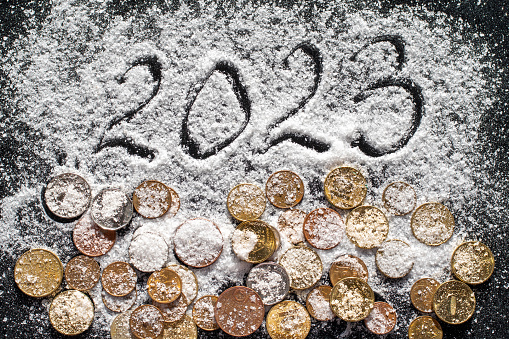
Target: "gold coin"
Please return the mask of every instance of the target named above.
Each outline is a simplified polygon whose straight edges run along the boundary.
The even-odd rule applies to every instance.
[[[163,321],[166,323],[170,323],[178,321],[182,319],[185,314],[190,303],[188,301],[185,295],[181,294],[177,299],[170,303],[160,303],[153,301],[153,305],[159,308],[163,315]]]
[[[439,203],[427,203],[418,207],[414,212],[411,219],[411,225],[412,231],[416,239],[425,244],[432,246],[437,246],[449,240],[453,233],[454,229],[454,219],[450,211],[443,205]]]
[[[193,271],[192,271],[185,266],[176,264],[170,264],[166,267],[176,272],[179,276],[181,280],[182,286],[182,292],[186,297],[189,303],[192,303],[196,297],[198,293],[198,281],[196,276]]]
[[[135,304],[137,297],[137,290],[135,289],[126,296],[119,297],[113,296],[108,293],[103,289],[101,293],[103,304],[110,310],[114,312],[124,312],[131,308]]]
[[[346,233],[350,240],[357,246],[361,248],[370,249],[381,245],[388,235],[389,229],[389,223],[384,213],[378,208],[371,206],[360,206],[351,211],[346,218]]]
[[[494,269],[494,257],[490,249],[483,243],[476,241],[469,241],[471,242],[466,242],[457,247],[453,253],[451,260],[452,272],[456,278],[468,284],[479,284],[484,282],[490,278]]]
[[[311,324],[311,319],[305,307],[294,301],[282,301],[271,308],[267,315],[267,319],[266,321],[268,333],[272,339],[285,339],[289,338],[294,339],[302,339],[306,338],[310,330]]]
[[[306,213],[300,210],[296,209],[289,209],[282,213],[278,219],[277,226],[279,232],[283,236],[291,243],[295,245],[304,241],[303,228],[304,221],[306,217]]]
[[[131,334],[130,329],[129,322],[132,311],[133,310],[129,310],[125,312],[118,315],[113,321],[110,327],[110,333],[111,339],[134,339],[135,337]]]
[[[253,184],[241,184],[236,186],[229,192],[227,200],[227,206],[228,210],[233,217],[239,221],[254,220],[261,216],[265,209],[266,200],[265,199],[265,195],[262,189]]]
[[[105,254],[114,246],[116,239],[116,232],[112,231],[104,230],[94,223],[88,212],[76,223],[73,233],[73,241],[77,249],[83,254],[92,257],[100,256]]]
[[[433,296],[440,284],[439,282],[434,279],[428,278],[423,278],[416,281],[413,285],[410,292],[411,301],[416,309],[422,312],[428,313],[433,312]]]
[[[149,338],[154,339],[163,333],[163,316],[161,312],[157,307],[150,305],[141,305],[134,310],[131,314],[129,323],[131,332],[136,338],[141,339],[147,339]]]
[[[155,301],[161,303],[170,303],[176,300],[181,294],[182,289],[182,285],[181,280],[178,274],[174,271],[168,268],[163,268],[162,270],[154,272],[151,274],[147,282],[147,290],[150,297]]]
[[[317,320],[322,321],[328,321],[334,319],[335,315],[332,311],[330,305],[330,295],[332,287],[326,285],[322,285],[314,288],[307,296],[306,301],[306,307],[310,315]]]
[[[335,247],[339,244],[343,237],[345,226],[341,215],[334,210],[327,208],[318,208],[309,213],[306,217],[303,226],[303,232],[306,239],[310,245],[318,249],[327,250]]]
[[[325,195],[328,201],[334,206],[341,209],[351,209],[360,205],[363,201],[367,193],[367,188],[366,181],[362,174],[356,169],[349,167],[339,167],[330,172],[325,179],[324,188]]]
[[[119,297],[124,296],[130,293],[135,289],[137,280],[137,275],[133,268],[129,264],[125,262],[115,262],[108,265],[103,271],[101,280],[104,290],[111,295]]]
[[[443,332],[439,322],[435,319],[429,316],[420,316],[413,320],[410,325],[408,331],[408,335],[409,339],[443,339]]]
[[[171,204],[170,208],[166,213],[163,218],[171,218],[175,216],[179,210],[180,208],[180,199],[178,194],[175,190],[168,186],[167,187],[171,196]]]
[[[433,308],[437,316],[443,321],[449,324],[461,324],[470,319],[474,312],[476,303],[474,294],[470,287],[464,283],[456,280],[451,280],[440,285],[436,291],[433,298]]]
[[[214,313],[214,309],[218,300],[217,296],[207,295],[198,299],[195,303],[192,312],[193,319],[197,326],[206,331],[212,331],[218,329],[219,327],[215,318]]]
[[[57,295],[52,302],[49,309],[49,318],[51,323],[55,330],[64,335],[77,335],[87,330],[92,323],[94,316],[94,305],[91,299],[84,293],[76,290],[66,290]]]
[[[67,263],[65,271],[65,278],[68,285],[71,289],[82,291],[86,291],[92,289],[96,285],[100,278],[100,268],[98,263],[92,258],[82,255],[73,258]]]
[[[279,263],[287,272],[290,277],[290,287],[297,290],[301,290],[309,288],[316,284],[322,275],[323,267],[322,262],[319,256],[315,251],[308,247],[302,245],[290,248],[279,258]]]
[[[257,220],[245,221],[238,225],[232,235],[231,243],[232,249],[239,259],[252,263],[260,263],[270,258],[279,247],[279,237],[277,232],[275,229],[265,222]]]
[[[385,209],[390,213],[394,215],[399,216],[405,215],[411,212],[415,207],[417,198],[415,191],[412,186],[404,182],[395,182],[388,185],[385,189],[382,196],[382,200],[384,204]]]
[[[53,253],[44,249],[33,249],[26,252],[18,259],[14,269],[14,275],[15,281],[19,289],[24,293],[32,297],[44,297],[53,293],[59,288],[63,278],[63,267],[59,258]]]
[[[330,298],[331,309],[340,318],[348,322],[355,322],[365,319],[370,313],[374,305],[374,293],[368,284],[363,279],[357,278],[345,278],[340,281],[333,287]]]
[[[397,315],[395,310],[392,306],[385,302],[375,302],[372,310],[368,316],[364,319],[364,323],[367,329],[373,333],[377,335],[384,335],[392,331],[396,324],[397,319]]]
[[[357,277],[362,279],[367,282],[369,277],[368,270],[364,262],[359,258],[352,255],[346,254],[339,257],[332,263],[329,271],[329,275],[331,282],[333,286],[337,284],[341,279],[349,277]]]
[[[168,187],[159,181],[149,180],[142,183],[134,190],[132,203],[136,211],[143,217],[151,219],[160,217],[166,213],[170,208],[172,204],[171,197],[171,193]]]
[[[165,323],[164,328],[163,334],[161,339],[196,339],[198,335],[197,327],[189,316],[185,315],[182,320],[172,323]]]
[[[414,255],[410,245],[403,241],[397,239],[393,239],[383,243],[376,253],[375,260],[376,265],[380,272],[386,277],[395,279],[404,277],[410,272],[414,264]]]
[[[275,206],[279,208],[290,208],[295,206],[302,200],[304,193],[304,185],[300,177],[296,173],[286,170],[279,171],[272,174],[267,181],[266,186],[266,195],[269,201]]]

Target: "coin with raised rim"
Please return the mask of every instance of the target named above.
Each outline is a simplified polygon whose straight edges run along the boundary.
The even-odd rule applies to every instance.
[[[157,307],[150,305],[141,305],[132,312],[130,317],[129,324],[131,332],[136,338],[141,339],[147,339],[149,338],[154,339],[163,333],[164,324],[163,323],[163,316],[161,312]]]
[[[295,206],[302,200],[304,193],[304,185],[300,177],[294,172],[286,170],[282,170],[272,174],[267,181],[266,186],[266,195],[268,200],[275,206],[279,208],[290,208]]]
[[[380,272],[386,277],[395,279],[404,277],[412,270],[414,263],[414,254],[412,249],[408,243],[398,239],[390,239],[392,240],[385,241],[378,249],[375,256],[375,263]]]
[[[116,232],[102,229],[92,220],[89,213],[86,213],[76,224],[73,231],[73,241],[77,249],[83,254],[92,257],[100,256],[105,254],[112,248],[116,241]]]
[[[227,206],[228,210],[233,217],[239,221],[254,220],[260,217],[263,213],[265,209],[266,201],[265,195],[262,189],[253,184],[239,184],[230,191],[227,198]]]
[[[433,296],[440,284],[439,282],[434,279],[430,278],[423,278],[418,280],[412,285],[410,293],[411,301],[414,307],[418,310],[422,312],[428,313],[433,312]]]
[[[190,303],[184,294],[181,294],[177,299],[172,302],[168,303],[160,303],[153,301],[152,304],[158,308],[162,312],[163,316],[163,321],[166,323],[172,323],[181,320],[184,316]]]
[[[304,221],[307,215],[306,213],[298,209],[288,209],[281,214],[278,219],[277,224],[277,228],[280,234],[284,237],[291,243],[294,245],[304,242],[305,238],[304,239],[303,228]]]
[[[174,271],[168,268],[163,268],[162,270],[158,271],[152,273],[148,279],[147,284],[147,290],[150,297],[155,301],[159,303],[170,303],[174,301],[181,295],[182,287],[181,280],[178,274]]]
[[[255,264],[265,261],[273,255],[280,245],[277,231],[271,226],[265,222],[257,220],[245,221],[238,225],[232,234],[231,243],[232,249],[239,259]]]
[[[494,257],[490,249],[483,243],[476,241],[468,241],[470,242],[465,242],[458,246],[453,253],[451,263],[452,272],[456,278],[468,284],[480,284],[488,280],[491,276],[494,270]]]
[[[104,305],[110,310],[114,312],[125,312],[131,308],[135,304],[137,297],[137,292],[136,287],[134,290],[125,296],[117,297],[113,296],[108,293],[103,289],[101,293],[102,300]]]
[[[290,277],[290,287],[297,290],[301,290],[309,288],[315,285],[321,277],[323,270],[323,264],[318,254],[312,249],[304,245],[300,245],[288,249],[279,259],[279,263],[286,271]]]
[[[49,318],[52,325],[56,331],[64,335],[77,335],[86,331],[90,326],[94,318],[94,305],[90,297],[81,291],[73,290],[67,290],[58,294],[53,300],[49,309]]]
[[[220,328],[219,327],[216,320],[214,315],[214,311],[218,298],[217,296],[207,295],[203,296],[196,301],[193,307],[192,313],[193,319],[197,326],[206,331],[213,331]]]
[[[368,316],[364,319],[364,323],[367,329],[373,333],[377,335],[384,335],[392,331],[396,325],[397,319],[397,315],[395,310],[392,306],[385,302],[375,302],[372,310]]]
[[[426,203],[419,206],[414,212],[411,219],[411,228],[415,238],[426,245],[435,246],[441,245],[450,239],[454,231],[454,218],[448,208],[439,203]]]
[[[329,272],[329,276],[331,283],[333,286],[343,278],[352,277],[357,277],[362,279],[367,282],[369,277],[368,270],[364,262],[359,258],[355,256],[349,254],[345,254],[337,258],[331,265]]]
[[[409,326],[408,333],[409,339],[443,339],[443,332],[439,322],[435,319],[429,316],[420,316],[413,320]]]
[[[273,305],[283,300],[289,292],[290,286],[290,279],[286,271],[282,266],[272,262],[265,262],[253,267],[250,271],[246,279],[246,286],[257,292],[263,301],[264,305]]]
[[[113,189],[104,189],[97,194],[94,198],[91,205],[91,216],[94,222],[103,229],[116,231],[124,227],[131,221],[133,210],[133,205],[129,197],[124,192],[119,189],[111,188]]]
[[[198,335],[197,327],[193,321],[188,315],[184,315],[184,317],[179,321],[171,323],[165,323],[162,338],[160,337],[157,339],[196,339]]]
[[[367,187],[365,178],[359,170],[349,167],[339,167],[332,170],[327,176],[324,183],[324,192],[327,199],[333,206],[342,209],[351,209],[357,207],[363,202],[367,192]]]
[[[390,213],[394,215],[399,216],[405,215],[410,213],[415,207],[417,199],[415,191],[412,186],[404,182],[393,182],[386,187],[383,192],[382,199],[385,209]]]
[[[389,229],[389,223],[384,213],[378,208],[371,206],[360,206],[351,211],[346,218],[346,233],[349,238],[356,246],[361,248],[370,249],[381,245],[388,235]]]
[[[327,250],[336,247],[342,240],[345,229],[345,225],[340,214],[333,210],[328,208],[318,208],[309,213],[306,217],[303,224],[303,232],[306,239],[310,245],[318,249]]]
[[[348,322],[355,322],[365,319],[370,313],[373,308],[374,302],[374,293],[368,284],[363,279],[357,278],[344,278],[333,287],[330,297],[330,303],[332,311],[340,318]]]
[[[100,267],[98,263],[92,258],[83,255],[79,255],[71,259],[67,264],[65,270],[65,278],[68,285],[71,289],[82,291],[86,291],[92,289],[96,285],[100,278]]]
[[[51,179],[44,191],[44,198],[46,206],[55,216],[66,219],[73,219],[78,217],[88,209],[91,198],[91,190],[89,185],[83,177],[72,173],[63,173]]]
[[[111,295],[119,297],[128,295],[130,293],[135,289],[137,280],[137,275],[133,268],[129,264],[125,262],[113,262],[106,267],[103,271],[101,280],[104,290]]]
[[[170,209],[172,203],[171,198],[171,193],[168,187],[164,184],[155,180],[147,180],[139,185],[134,191],[132,201],[135,210],[143,217],[150,219],[161,217],[163,215]]]
[[[308,293],[306,300],[306,307],[310,315],[317,320],[322,321],[328,321],[334,319],[336,316],[332,310],[330,306],[330,294],[333,287],[326,285],[316,287]]]
[[[311,327],[311,321],[310,316],[305,307],[294,301],[282,301],[271,308],[267,315],[267,331],[272,339],[285,339],[289,338],[296,339],[303,339],[307,337]]]
[[[177,264],[170,264],[166,267],[176,272],[179,276],[181,280],[182,284],[182,292],[186,297],[189,303],[192,303],[195,299],[198,293],[198,280],[194,272],[185,266]]]
[[[455,325],[464,323],[471,318],[474,313],[476,304],[475,295],[468,285],[460,281],[452,280],[440,284],[433,296],[433,309],[438,318],[447,323]]]

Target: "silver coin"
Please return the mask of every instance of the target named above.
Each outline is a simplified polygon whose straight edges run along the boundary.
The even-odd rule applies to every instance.
[[[264,305],[273,305],[283,300],[289,292],[290,286],[290,280],[289,276],[284,268],[278,264],[269,262],[262,263],[252,268],[246,280],[246,286],[256,291],[262,299]]]
[[[92,202],[91,209],[91,215],[94,222],[102,228],[108,230],[117,230],[126,226],[131,220],[133,212],[133,205],[129,197],[119,189],[104,189],[95,196]]]
[[[77,217],[84,213],[88,209],[91,198],[91,190],[89,184],[81,176],[71,173],[63,173],[51,179],[46,188],[44,194],[45,203],[48,208],[55,216],[66,219],[72,219]]]

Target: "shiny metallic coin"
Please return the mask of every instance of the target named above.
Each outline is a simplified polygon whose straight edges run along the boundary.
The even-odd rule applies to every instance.
[[[375,302],[372,310],[368,316],[364,319],[364,323],[367,329],[373,333],[377,335],[384,335],[392,331],[396,325],[397,319],[397,315],[395,310],[392,306],[387,303],[383,302]]]
[[[367,188],[366,181],[362,174],[356,169],[348,167],[340,167],[331,171],[326,177],[324,185],[324,192],[328,201],[334,206],[341,209],[351,209],[360,205],[363,201],[367,193]]]
[[[378,208],[371,206],[360,206],[351,211],[348,215],[346,221],[346,233],[349,238],[357,247],[370,249],[381,245],[388,235],[389,229],[389,223],[384,213]]]
[[[87,295],[82,292],[74,290],[67,290],[58,294],[53,300],[49,309],[49,318],[51,323],[55,330],[64,335],[77,335],[82,333],[90,327],[94,318],[94,305],[91,299]]]
[[[338,282],[333,288],[330,297],[331,310],[340,318],[348,322],[355,322],[365,319],[370,313],[373,308],[374,302],[374,293],[368,284],[363,279],[357,278],[345,278]]]
[[[268,200],[275,206],[279,208],[290,208],[295,206],[302,200],[304,193],[304,185],[300,177],[294,172],[283,170],[284,171],[279,171],[272,174],[267,181],[266,186],[266,195]]]
[[[137,297],[137,292],[136,287],[134,290],[125,296],[119,297],[113,296],[107,293],[104,289],[101,294],[104,305],[110,310],[114,312],[125,312],[131,308],[135,304]]]
[[[307,214],[301,210],[295,209],[290,209],[283,212],[278,219],[277,228],[280,234],[284,237],[291,243],[295,245],[304,241],[303,227],[305,218]]]
[[[129,322],[132,310],[128,310],[118,315],[113,321],[110,327],[110,333],[111,339],[134,339],[135,337],[131,334],[130,329]]]
[[[314,288],[308,295],[306,299],[306,307],[310,315],[317,320],[322,321],[328,321],[334,319],[336,316],[332,310],[330,306],[330,294],[332,290],[332,287],[326,285],[322,285]]]
[[[476,302],[474,293],[469,286],[464,283],[459,281],[451,280],[440,285],[436,291],[433,298],[433,308],[437,316],[443,321],[449,324],[462,324],[472,317],[475,310],[475,306]]]
[[[172,203],[171,198],[171,193],[168,187],[159,181],[149,180],[142,183],[134,190],[132,202],[135,209],[141,216],[151,219],[160,217],[166,213],[170,208]]]
[[[133,206],[131,201],[127,195],[119,189],[104,189],[95,196],[92,202],[91,209],[91,216],[94,222],[103,229],[115,231],[124,227],[130,222],[133,212]]]
[[[53,252],[43,249],[33,249],[24,253],[17,261],[14,270],[14,279],[19,289],[24,293],[32,297],[45,297],[55,292],[60,287],[63,277],[63,267],[61,261]]]
[[[236,186],[229,192],[227,200],[227,206],[228,210],[233,217],[239,221],[254,220],[261,216],[265,210],[266,200],[264,191],[254,184],[241,184]]]
[[[302,245],[300,246],[296,246],[289,249],[279,258],[279,263],[287,272],[290,278],[291,288],[299,290],[310,288],[316,284],[322,275],[323,267],[322,262],[319,256],[315,251],[308,247]]]
[[[174,301],[181,295],[182,287],[181,280],[177,273],[172,270],[167,268],[163,268],[162,270],[152,273],[149,278],[147,282],[147,288],[149,296],[155,301],[159,303],[170,303]]]
[[[410,292],[411,301],[416,309],[422,312],[428,313],[433,312],[433,296],[440,284],[439,282],[434,279],[428,278],[423,278],[416,281],[413,285]]]
[[[239,259],[255,264],[265,261],[273,255],[280,245],[278,233],[275,229],[265,222],[257,220],[245,221],[238,225],[232,235],[231,244],[233,250]]]
[[[219,327],[215,318],[214,311],[218,298],[217,296],[206,295],[198,299],[195,303],[193,307],[192,314],[193,319],[197,326],[206,331],[213,331],[220,328]]]
[[[368,270],[364,262],[359,258],[352,255],[346,254],[337,258],[331,265],[329,272],[329,277],[331,282],[333,286],[343,278],[352,277],[357,277],[362,279],[367,282],[369,277]]]
[[[128,295],[130,293],[135,289],[137,280],[137,275],[133,268],[129,264],[125,262],[113,262],[106,267],[103,271],[101,280],[104,290],[111,295],[119,297]]]
[[[64,173],[52,178],[48,184],[44,192],[44,197],[46,205],[51,212],[58,217],[66,219],[72,219],[77,217],[84,213],[88,209],[91,198],[91,190],[89,184],[81,176],[71,173]]]
[[[290,286],[290,279],[285,269],[276,263],[268,262],[266,263],[262,263],[252,268],[247,277],[246,282],[246,286],[254,290],[262,299],[264,305],[273,305],[283,300],[289,292]]]
[[[186,297],[189,303],[189,304],[193,302],[196,297],[198,293],[198,281],[196,276],[193,271],[182,265],[174,264],[170,264],[166,267],[176,272],[179,276],[181,280],[182,284],[182,292]]]
[[[395,239],[384,242],[376,252],[375,259],[376,266],[383,275],[389,278],[401,278],[407,275],[413,267],[414,263],[414,254],[412,249],[409,244],[401,240]]]
[[[169,247],[164,239],[160,236],[154,233],[146,232],[142,232],[132,238],[129,248],[129,258],[131,264],[140,271],[145,272],[153,272],[161,269],[167,264],[169,253]]]
[[[437,246],[449,240],[453,233],[454,229],[454,218],[450,211],[443,205],[439,203],[427,203],[418,207],[414,212],[411,219],[411,227],[415,238],[421,242],[431,246]]]
[[[192,267],[200,268],[208,266],[212,264],[218,259],[222,252],[223,246],[223,238],[221,232],[215,223],[209,220],[200,218],[194,218],[186,221],[181,225],[177,229],[174,236],[174,251],[176,256],[185,264]]]
[[[167,218],[171,218],[175,216],[178,212],[180,208],[180,199],[178,194],[175,190],[170,187],[167,186],[171,196],[171,204],[170,208],[163,217]]]
[[[439,322],[435,319],[429,316],[420,316],[413,320],[409,326],[408,334],[409,339],[443,339],[443,332]]]
[[[181,320],[176,322],[170,323],[165,323],[164,329],[162,337],[157,339],[197,339],[198,334],[196,326],[193,321],[189,316],[185,315]]]
[[[303,232],[306,239],[310,245],[318,249],[327,250],[336,247],[340,242],[342,240],[345,229],[345,225],[341,216],[334,210],[327,208],[318,208],[309,213],[306,217],[303,226]]]
[[[82,291],[87,291],[91,289],[96,285],[100,278],[100,267],[98,263],[92,258],[82,255],[72,258],[67,264],[65,270],[65,278],[68,285],[71,289]]]
[[[141,339],[154,339],[163,333],[164,324],[163,323],[163,316],[161,312],[157,307],[150,305],[141,305],[134,310],[131,314],[129,323],[131,332],[136,338]]]
[[[285,339],[289,338],[296,339],[302,339],[306,338],[310,330],[311,324],[310,316],[305,307],[298,303],[293,301],[282,301],[271,308],[267,315],[267,331],[272,339]]]
[[[385,209],[390,213],[397,216],[405,215],[411,212],[415,207],[417,199],[415,191],[412,186],[404,182],[395,182],[388,185],[383,192],[382,199]]]
[[[234,336],[246,336],[256,331],[261,325],[264,319],[265,312],[263,302],[256,292],[248,287],[240,286],[234,286],[221,293],[216,304],[215,311],[216,322],[221,329],[228,334]]]
[[[92,257],[100,256],[105,254],[112,248],[116,241],[116,232],[102,229],[96,224],[92,220],[89,213],[86,213],[76,224],[73,233],[73,240],[76,247],[82,254]]]
[[[451,261],[452,272],[456,278],[468,284],[480,284],[488,280],[491,276],[494,270],[494,257],[490,249],[483,243],[476,241],[469,241],[471,242],[466,242],[457,247],[453,253]]]
[[[172,302],[168,303],[160,303],[153,301],[153,305],[157,307],[162,312],[163,316],[163,321],[166,323],[172,323],[181,320],[184,316],[190,303],[188,301],[185,295],[181,294],[177,299]]]

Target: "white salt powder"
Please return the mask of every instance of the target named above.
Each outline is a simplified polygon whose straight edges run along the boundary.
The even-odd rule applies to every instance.
[[[377,251],[376,256],[376,263],[379,270],[386,276],[392,278],[400,278],[408,274],[414,265],[414,254],[412,248],[404,241],[394,239],[384,242],[382,245]]]
[[[168,260],[169,247],[163,238],[156,234],[147,232],[143,232],[133,238],[129,247],[129,259],[131,264],[139,270],[143,272],[153,272],[162,269]]]
[[[249,257],[249,255],[253,250],[258,242],[258,238],[257,234],[249,230],[245,230],[235,229],[232,235],[232,248],[235,254],[242,260],[247,260]]]

